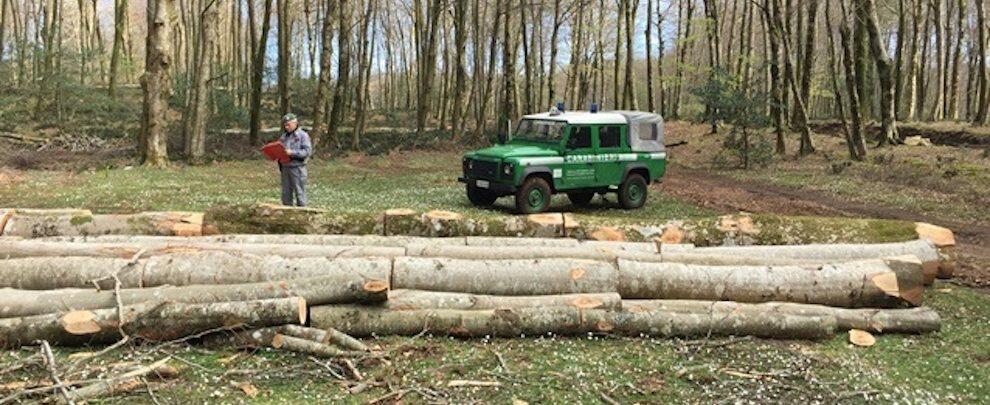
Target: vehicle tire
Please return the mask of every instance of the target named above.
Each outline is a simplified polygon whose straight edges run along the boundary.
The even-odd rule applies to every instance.
[[[549,185],[546,180],[539,177],[532,177],[525,180],[521,187],[516,191],[515,198],[516,209],[518,213],[526,214],[530,214],[543,212],[549,205],[552,194]]]
[[[644,178],[639,174],[632,173],[628,175],[624,183],[620,186],[618,195],[620,204],[624,209],[634,209],[642,207],[645,203],[647,198],[647,184]]]
[[[482,189],[472,185],[467,185],[466,188],[467,197],[474,206],[491,206],[497,200],[497,195],[488,190]]]
[[[576,206],[585,206],[589,205],[595,194],[594,192],[568,192],[567,195],[572,204]]]

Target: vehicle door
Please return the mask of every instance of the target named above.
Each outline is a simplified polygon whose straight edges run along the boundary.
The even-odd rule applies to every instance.
[[[602,125],[597,128],[596,144],[597,158],[595,164],[596,181],[601,185],[615,185],[621,183],[625,165],[627,160],[633,160],[634,156],[623,152],[628,150],[628,145],[626,145],[625,130],[625,125]]]
[[[569,189],[593,186],[596,181],[595,175],[593,133],[592,127],[588,125],[575,125],[570,127],[569,135],[565,141],[563,172],[560,184]]]

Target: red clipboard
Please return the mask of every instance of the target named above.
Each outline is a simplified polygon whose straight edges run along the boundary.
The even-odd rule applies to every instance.
[[[276,161],[282,164],[289,163],[291,159],[289,155],[285,151],[285,146],[279,141],[274,141],[267,144],[261,148],[261,152],[265,155],[267,159],[271,160]]]

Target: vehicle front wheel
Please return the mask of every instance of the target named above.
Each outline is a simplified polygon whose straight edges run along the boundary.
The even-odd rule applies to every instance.
[[[551,194],[550,187],[546,180],[538,177],[531,177],[525,181],[515,194],[515,203],[517,212],[527,214],[539,213],[545,210],[549,205]]]
[[[588,206],[596,193],[590,192],[568,192],[567,195],[572,204],[576,206]]]
[[[474,206],[491,206],[497,200],[497,195],[488,190],[482,189],[472,185],[467,185],[466,187],[467,197]]]
[[[647,184],[644,178],[639,174],[630,174],[625,181],[620,187],[618,195],[621,206],[625,209],[635,209],[643,206],[647,198]]]

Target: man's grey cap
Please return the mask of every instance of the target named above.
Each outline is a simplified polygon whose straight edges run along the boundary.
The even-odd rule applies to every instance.
[[[296,115],[292,113],[288,113],[282,117],[282,122],[284,123],[296,121],[297,123],[298,119]]]

